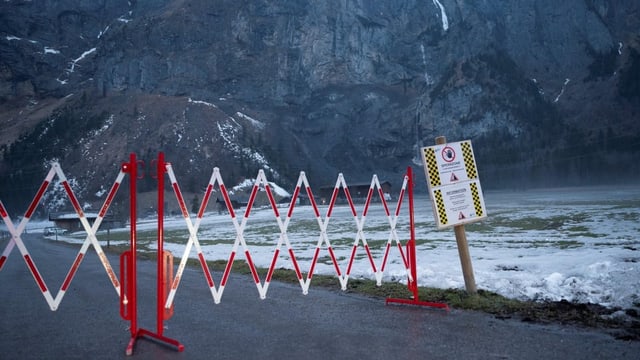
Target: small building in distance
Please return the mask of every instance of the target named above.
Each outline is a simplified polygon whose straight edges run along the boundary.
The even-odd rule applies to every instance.
[[[371,184],[370,182],[367,183],[357,183],[347,184],[350,195],[354,203],[365,203]],[[319,188],[319,195],[316,201],[320,204],[329,204],[335,188],[335,185],[331,186],[324,186]],[[388,181],[381,181],[380,186],[386,200],[391,200],[391,183]],[[338,204],[347,202],[346,195],[343,188],[339,188],[336,200]],[[378,202],[381,200],[376,187],[375,189],[370,202]]]
[[[59,212],[57,213],[49,213],[49,221],[53,222],[57,228],[63,229],[70,232],[84,231],[84,228],[77,213],[73,212]],[[118,224],[108,216],[103,219],[100,229],[111,229],[122,225]],[[96,213],[85,213],[84,215],[91,226],[93,224],[98,216]]]
[[[84,230],[79,217],[77,213],[73,212],[59,212],[57,213],[49,213],[49,221],[53,222],[57,228],[63,229],[69,232],[73,232],[80,231]],[[97,214],[93,214],[85,213],[85,215],[91,226],[97,217]]]

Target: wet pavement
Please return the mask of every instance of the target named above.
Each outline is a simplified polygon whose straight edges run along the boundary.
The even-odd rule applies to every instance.
[[[138,340],[131,356],[126,356],[125,350],[130,340],[129,322],[120,318],[118,297],[94,250],[90,248],[58,309],[51,311],[16,246],[0,273],[0,359],[331,359],[564,359],[640,359],[640,342],[620,341],[601,331],[567,326],[531,324],[512,319],[500,320],[483,313],[454,310],[447,312],[438,309],[401,305],[385,305],[383,300],[310,286],[309,295],[302,295],[299,285],[271,282],[266,299],[261,300],[251,276],[231,274],[220,304],[215,304],[200,268],[187,267],[176,295],[174,316],[165,322],[164,336],[177,340],[185,346],[183,352],[145,338]],[[30,254],[55,298],[79,248],[48,241],[35,234],[22,236]],[[156,262],[138,260],[138,327],[153,331],[156,327],[155,312]],[[108,256],[114,270],[119,274],[119,260],[116,254]],[[221,273],[214,272],[213,277],[218,284]]]

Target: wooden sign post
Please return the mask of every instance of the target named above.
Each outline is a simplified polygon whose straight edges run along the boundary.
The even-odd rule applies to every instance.
[[[476,294],[477,290],[472,263],[471,259],[464,225],[455,225],[454,230],[455,236],[465,284],[466,291],[471,294]],[[441,145],[446,144],[446,137],[440,136],[435,139],[436,145]]]
[[[476,294],[477,290],[475,281],[473,268],[470,256],[464,225],[458,225],[454,227],[454,231],[455,235],[464,279],[466,291],[471,294]]]
[[[439,229],[454,227],[457,245],[467,292],[471,294],[477,293],[473,270],[465,231],[464,224],[478,221],[486,217],[485,207],[472,148],[470,141],[447,143],[446,138],[442,136],[435,138],[436,146],[422,148],[424,166],[436,224]]]

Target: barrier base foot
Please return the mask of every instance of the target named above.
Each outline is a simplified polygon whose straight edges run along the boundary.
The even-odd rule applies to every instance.
[[[185,346],[178,341],[150,331],[145,329],[138,329],[138,332],[131,339],[127,346],[125,354],[130,357],[133,353],[133,349],[138,339],[144,337],[148,338],[156,342],[175,348],[178,352],[182,352]]]
[[[448,312],[451,311],[447,304],[434,302],[420,301],[416,299],[410,299],[390,298],[385,299],[385,304],[394,303],[410,305],[421,306],[432,307],[442,309]]]

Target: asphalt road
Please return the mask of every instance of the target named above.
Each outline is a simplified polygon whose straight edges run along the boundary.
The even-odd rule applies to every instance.
[[[0,359],[324,359],[595,359],[640,359],[640,342],[619,341],[600,331],[567,326],[524,323],[515,319],[501,320],[482,313],[453,310],[449,312],[429,308],[400,305],[385,305],[383,300],[344,293],[337,289],[310,288],[309,295],[302,295],[299,285],[272,282],[266,300],[261,300],[251,277],[231,274],[220,304],[215,304],[200,268],[187,268],[176,296],[174,317],[165,322],[164,336],[177,340],[185,346],[182,352],[147,339],[138,340],[131,357],[124,354],[130,340],[129,323],[120,317],[118,297],[94,251],[90,248],[57,311],[51,311],[16,247],[0,272]],[[36,265],[55,296],[79,248],[43,240],[38,234],[29,234],[22,237]],[[138,279],[139,305],[138,326],[155,331],[155,262],[139,261]],[[119,256],[108,255],[112,265],[119,274]],[[214,272],[214,280],[218,283],[221,275]]]

